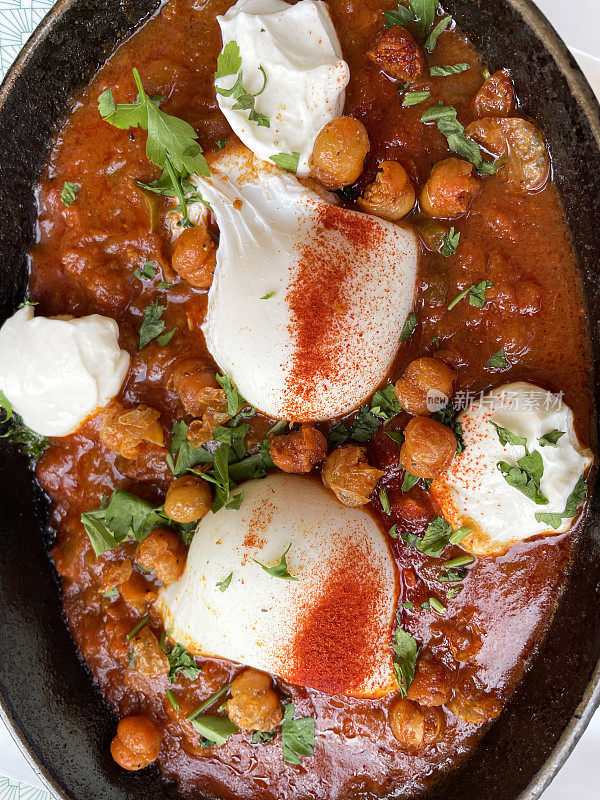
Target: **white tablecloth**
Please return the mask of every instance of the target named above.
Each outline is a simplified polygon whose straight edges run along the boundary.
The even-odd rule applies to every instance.
[[[600,0],[536,0],[538,4],[570,47],[600,98]],[[554,781],[544,794],[542,800],[598,800],[600,796],[600,709],[569,759]],[[18,749],[9,733],[0,720],[0,800],[53,800],[44,790],[44,783]],[[40,18],[50,0],[0,0],[0,67],[4,58],[13,57],[26,40],[27,27]],[[1,19],[3,10],[12,15],[10,25]]]

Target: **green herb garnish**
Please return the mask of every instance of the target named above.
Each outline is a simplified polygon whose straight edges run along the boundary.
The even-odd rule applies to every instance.
[[[76,201],[76,196],[80,189],[80,185],[67,181],[63,185],[61,193],[61,200],[65,206],[69,207]]]
[[[549,525],[556,530],[560,528],[564,519],[571,519],[577,514],[579,506],[583,503],[586,497],[587,489],[587,482],[582,476],[577,482],[573,490],[567,499],[564,511],[561,513],[549,513],[543,512],[535,514],[536,521]]]
[[[256,559],[252,560],[261,566],[263,570],[272,576],[281,579],[298,581],[299,579],[289,573],[286,556],[291,547],[291,543],[284,552],[276,565],[269,567]]]
[[[140,280],[146,279],[150,279],[154,278],[157,272],[158,268],[154,263],[146,261],[143,267],[139,267],[133,271],[133,276]]]
[[[222,96],[231,97],[236,101],[231,110],[249,110],[248,119],[257,123],[257,125],[269,128],[270,124],[269,117],[255,110],[255,99],[264,91],[267,81],[267,77],[263,66],[258,66],[263,76],[263,85],[259,92],[252,94],[243,87],[243,72],[241,68],[242,61],[239,52],[239,47],[236,41],[232,40],[226,44],[217,61],[217,70],[215,74],[215,91]],[[228,89],[216,86],[216,81],[224,77],[230,76],[238,73],[234,85]]]
[[[223,580],[216,583],[216,587],[217,586],[221,592],[225,592],[229,587],[231,583],[233,576],[233,572],[230,572],[228,576],[226,576]]]
[[[308,717],[294,719],[295,709],[294,703],[290,702],[285,705],[283,721],[281,727],[282,734],[283,760],[291,764],[300,764],[302,756],[310,756],[314,753],[315,730],[315,719]]]
[[[430,75],[434,77],[446,77],[456,75],[466,71],[471,67],[466,63],[459,63],[454,65],[438,66],[434,66],[430,68]]]
[[[486,367],[498,370],[504,370],[510,366],[507,360],[505,353],[504,348],[502,348],[489,358],[486,363]]]
[[[167,654],[170,667],[168,674],[169,683],[173,683],[177,680],[177,676],[180,671],[186,678],[192,681],[197,678],[201,670],[191,655],[182,644],[176,644]]]
[[[498,462],[497,466],[508,484],[519,491],[539,505],[544,505],[548,503],[548,498],[541,492],[540,482],[544,472],[543,459],[537,450],[526,454],[518,460],[516,465],[511,465],[504,461]]]
[[[419,649],[417,642],[412,636],[401,627],[400,620],[397,616],[397,624],[394,633],[394,640],[392,645],[393,655],[393,664],[395,676],[399,687],[401,696],[406,697],[414,676]]]
[[[411,336],[415,329],[417,323],[417,319],[415,314],[411,311],[408,315],[402,329],[399,337],[399,341],[402,342],[406,340]]]
[[[271,160],[280,168],[290,172],[296,174],[298,168],[300,153],[295,151],[290,154],[285,153],[281,153],[270,156]]]
[[[402,103],[402,107],[411,107],[427,100],[430,96],[431,92],[428,90],[424,90],[422,91],[414,91],[406,92],[403,98]]]
[[[391,506],[389,498],[385,487],[381,487],[379,491],[379,499],[383,510],[385,514],[391,514]]]
[[[496,431],[499,440],[502,446],[512,445],[517,446],[521,446],[527,448],[527,441],[526,437],[519,436],[510,430],[499,425],[490,420],[489,424],[493,426]]]
[[[498,168],[497,162],[485,162],[480,148],[477,143],[466,136],[464,126],[457,120],[457,110],[440,102],[425,111],[420,121],[424,123],[436,123],[439,131],[446,137],[449,149],[464,158],[475,166],[478,172],[483,175],[495,174]]]
[[[539,442],[540,446],[558,447],[558,441],[561,437],[565,435],[565,432],[555,429],[547,433],[540,437]]]
[[[441,251],[441,255],[445,257],[450,257],[456,254],[460,239],[460,232],[457,232],[453,226],[452,226],[444,238]]]

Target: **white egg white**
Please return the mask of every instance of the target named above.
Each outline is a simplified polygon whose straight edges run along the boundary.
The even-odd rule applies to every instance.
[[[263,480],[251,480],[243,485],[244,497],[240,510],[222,509],[203,518],[196,529],[182,580],[161,590],[156,606],[172,636],[195,654],[222,657],[278,675],[285,680],[335,694],[355,696],[379,696],[396,688],[391,656],[391,640],[397,596],[396,570],[386,540],[367,511],[344,507],[314,479],[274,473]],[[281,579],[268,573],[257,561],[270,568],[278,564],[285,551],[288,571],[296,580]],[[222,582],[229,577],[229,585],[222,591]]]

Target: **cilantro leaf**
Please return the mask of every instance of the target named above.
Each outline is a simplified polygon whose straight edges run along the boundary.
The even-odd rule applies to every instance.
[[[295,709],[294,703],[290,702],[285,705],[284,715],[281,727],[282,734],[283,760],[288,763],[297,764],[301,763],[301,756],[310,756],[314,753],[315,730],[315,720],[311,717],[306,717],[294,719]]]
[[[397,9],[384,12],[384,23],[386,28],[390,28],[396,26],[403,26],[414,20],[414,15],[412,11],[399,3]]]
[[[266,73],[262,65],[258,67],[263,76],[263,87],[256,93],[252,94],[245,89],[243,83],[243,72],[241,68],[242,61],[239,55],[239,47],[234,40],[226,44],[217,61],[217,70],[214,76],[216,93],[222,96],[231,97],[236,101],[231,110],[249,110],[248,120],[257,122],[257,126],[270,127],[269,117],[255,110],[255,100],[265,89],[267,82]],[[234,85],[227,89],[216,85],[217,80],[237,73]],[[231,71],[236,65],[238,70]]]
[[[403,98],[402,103],[402,107],[410,107],[419,104],[423,102],[429,98],[431,93],[429,90],[425,90],[421,91],[412,91],[406,92]]]
[[[388,422],[403,410],[394,391],[393,384],[390,383],[375,393],[369,406],[361,406],[357,417],[350,427],[343,423],[335,427],[329,434],[329,442],[335,446],[342,444],[350,439],[360,442],[365,442],[369,441],[374,432],[383,424]]]
[[[545,446],[558,447],[558,441],[561,437],[565,435],[565,432],[554,429],[540,437],[539,442],[540,446]]]
[[[290,154],[285,153],[281,153],[270,156],[271,160],[279,167],[282,169],[296,174],[298,168],[300,153],[295,151]]]
[[[265,300],[270,299],[276,295],[278,293],[274,290],[273,290],[260,297],[261,300]]]
[[[229,587],[231,583],[233,576],[233,572],[230,572],[228,576],[221,581],[217,582],[216,585],[221,592],[225,592]]]
[[[291,575],[288,570],[287,561],[286,557],[291,547],[291,542],[290,544],[281,557],[278,563],[270,567],[267,566],[256,559],[252,560],[261,566],[263,570],[272,576],[281,579],[299,581],[297,577]]]
[[[502,370],[506,369],[510,366],[508,362],[503,348],[502,348],[489,358],[485,365],[486,367],[498,370]]]
[[[446,137],[449,149],[472,163],[481,174],[493,174],[497,169],[496,162],[490,163],[484,162],[482,151],[477,143],[467,137],[463,125],[458,121],[456,109],[440,102],[425,111],[421,118],[421,123],[436,123],[439,131]]]
[[[233,416],[243,407],[244,403],[234,383],[227,375],[216,375],[216,379],[217,381],[225,391],[227,400],[228,409],[228,413]]]
[[[439,516],[432,519],[428,526],[424,535],[419,544],[418,549],[424,554],[438,557],[447,545],[452,534],[452,529],[448,522],[442,517]]]
[[[396,627],[394,633],[394,640],[392,645],[393,655],[393,664],[395,675],[400,691],[401,697],[406,697],[414,676],[419,651],[419,647],[416,640],[407,632],[402,628],[398,616]]]
[[[228,139],[224,138],[219,138],[215,143],[215,145],[214,152],[218,152],[222,149],[224,149],[227,144]]]
[[[462,526],[452,533],[448,543],[457,545],[471,532],[471,528],[467,526]]]
[[[457,232],[453,226],[452,226],[444,238],[443,245],[441,251],[441,255],[445,257],[451,257],[456,253],[460,239],[460,232]]]
[[[63,187],[61,193],[61,200],[65,206],[70,207],[74,203],[76,199],[76,194],[80,191],[80,186],[77,184],[68,181],[63,183]]]
[[[417,319],[415,314],[411,311],[408,315],[404,324],[401,332],[399,337],[399,341],[402,342],[406,340],[411,336],[415,329],[417,323]]]
[[[563,519],[571,519],[577,514],[579,506],[584,502],[587,492],[587,481],[582,477],[580,477],[574,487],[571,493],[567,499],[564,511],[560,513],[547,513],[543,512],[535,514],[536,521],[549,525],[556,530],[561,527]]]
[[[430,68],[430,75],[434,77],[446,77],[456,75],[466,71],[471,67],[466,63],[459,63],[454,65],[440,66],[434,66]]]
[[[139,267],[134,270],[133,274],[137,279],[141,280],[146,279],[150,279],[154,278],[157,272],[158,268],[156,265],[146,260],[143,267]]]
[[[391,514],[391,506],[389,498],[385,487],[382,487],[379,491],[379,496],[380,502],[383,510],[387,515]]]
[[[401,492],[407,492],[418,482],[419,478],[413,475],[409,472],[405,470],[403,481],[401,488]]]
[[[485,303],[485,293],[487,289],[493,287],[493,283],[487,280],[484,280],[479,283],[472,285],[469,290],[469,301],[470,305],[480,308],[484,307]]]
[[[457,443],[456,453],[460,454],[465,448],[462,425],[455,419],[456,415],[456,410],[453,402],[449,402],[446,406],[433,414],[433,418],[451,429],[456,437]]]
[[[8,429],[2,434],[0,434],[0,438],[8,438],[12,443],[18,447],[23,454],[35,461],[39,460],[45,451],[50,446],[50,442],[47,437],[37,433],[25,425],[21,417],[13,411],[12,405],[6,397],[0,390],[0,407],[4,414],[4,419],[0,420],[0,424],[10,423]]]
[[[540,483],[544,470],[542,457],[537,450],[526,454],[518,460],[516,465],[511,465],[504,461],[498,462],[497,466],[508,484],[519,491],[539,505],[546,505],[549,501],[541,491]]]
[[[264,732],[262,731],[254,731],[251,738],[251,742],[254,744],[261,743],[259,744],[265,745],[269,743],[276,737],[277,733],[277,729],[272,729],[274,730]]]
[[[217,716],[205,714],[200,714],[189,720],[197,732],[208,742],[208,746],[223,746],[229,737],[240,730],[227,716]]]
[[[425,41],[435,20],[435,15],[439,5],[439,0],[409,0],[409,6],[414,15],[418,32],[421,40]]]
[[[438,39],[442,32],[446,30],[454,19],[450,16],[446,16],[440,20],[430,32],[424,44],[425,50],[430,53],[433,52],[437,44]]]
[[[196,679],[200,673],[201,669],[184,646],[180,644],[175,644],[171,651],[166,654],[170,665],[168,677],[170,683],[174,683],[177,679],[179,671],[187,678],[192,681]]]
[[[240,55],[238,44],[234,39],[225,45],[217,60],[217,69],[215,73],[215,79],[238,73],[241,67],[242,61]]]
[[[151,341],[159,336],[165,330],[165,323],[161,316],[166,308],[159,304],[158,298],[144,309],[144,315],[139,333],[138,352]]]
[[[395,442],[401,446],[405,440],[405,436],[403,432],[399,431],[386,431],[385,433],[391,440]]]
[[[522,446],[527,448],[527,439],[514,433],[508,429],[501,426],[490,420],[489,424],[495,428],[500,443],[504,446],[509,445]]]

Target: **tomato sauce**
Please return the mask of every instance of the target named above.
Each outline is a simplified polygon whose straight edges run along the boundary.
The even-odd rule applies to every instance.
[[[153,181],[161,173],[146,158],[144,130],[120,131],[102,121],[97,109],[98,94],[110,87],[118,103],[135,99],[132,68],[137,66],[148,94],[166,96],[161,108],[192,123],[206,152],[231,134],[214,98],[213,73],[222,42],[215,16],[231,6],[229,0],[171,0],[110,58],[75,103],[52,148],[38,188],[37,241],[31,253],[30,291],[42,315],[103,313],[119,322],[121,346],[131,353],[131,371],[119,398],[126,406],[142,402],[159,410],[165,432],[185,413],[168,380],[169,370],[181,359],[195,359],[214,370],[200,330],[208,295],[178,279],[170,264],[173,246],[165,221],[167,200],[140,190],[135,181]],[[252,744],[249,732],[233,736],[223,747],[204,749],[185,716],[239,671],[239,665],[205,658],[197,680],[148,678],[129,668],[127,635],[141,616],[120,597],[102,596],[102,573],[136,548],[127,544],[96,559],[79,517],[120,486],[158,505],[173,477],[160,451],[129,462],[101,445],[99,414],[67,438],[55,439],[38,466],[38,479],[53,501],[52,520],[58,535],[52,553],[62,584],[66,618],[82,654],[116,715],[147,714],[165,731],[159,763],[164,776],[177,782],[186,797],[333,798],[379,795],[413,796],[472,751],[485,729],[446,712],[444,735],[433,745],[412,753],[399,746],[386,720],[391,699],[363,700],[331,696],[309,689],[276,683],[293,700],[298,714],[315,716],[317,732],[314,755],[297,766],[283,764],[280,746]],[[454,223],[461,235],[459,251],[451,259],[421,248],[415,332],[401,347],[390,377],[396,380],[413,357],[439,351],[458,372],[457,392],[477,392],[508,380],[530,380],[562,393],[574,412],[580,438],[589,441],[591,398],[588,386],[588,351],[585,316],[572,247],[561,204],[552,182],[536,193],[519,194],[495,177],[486,179],[468,214]],[[456,668],[448,642],[448,631],[461,634],[478,649],[476,676],[494,697],[506,702],[530,660],[555,608],[577,536],[573,533],[519,543],[498,559],[477,559],[443,616],[421,605],[439,591],[432,559],[395,539],[391,546],[401,575],[402,625],[452,669]],[[373,180],[379,161],[397,159],[421,188],[435,162],[448,156],[446,141],[435,126],[419,123],[423,107],[402,109],[396,85],[364,57],[382,26],[382,12],[393,5],[379,0],[330,0],[329,5],[351,75],[344,113],[358,117],[368,129],[371,145],[362,178],[343,200],[353,209],[356,195]],[[385,514],[377,500],[371,506],[384,531],[394,525],[421,534],[437,510],[427,492],[417,486],[402,494],[397,443],[377,432],[369,444],[369,463],[384,470],[392,513]],[[458,29],[442,33],[430,64],[469,63],[470,69],[455,77],[433,78],[414,88],[431,88],[431,100],[453,105],[464,125],[474,118],[470,102],[484,80],[483,65],[466,37]],[[158,297],[165,308],[166,330],[178,330],[163,348],[154,341],[137,352],[137,338],[144,308]],[[467,285],[486,279],[493,281],[484,312],[464,301],[448,311],[449,302]],[[65,180],[81,185],[76,204],[65,208],[59,197]],[[503,347],[510,366],[501,373],[486,367],[487,359]],[[141,281],[132,274],[148,260],[160,267],[155,277]],[[260,439],[271,423],[257,414],[250,435]],[[177,712],[164,694],[171,687],[180,707]],[[150,628],[160,636],[161,621],[151,613]],[[407,420],[402,414],[390,426],[401,430]],[[157,289],[160,280],[175,283],[164,292]],[[449,547],[444,557],[459,555],[461,549]],[[158,585],[151,575],[143,576],[151,589]]]

